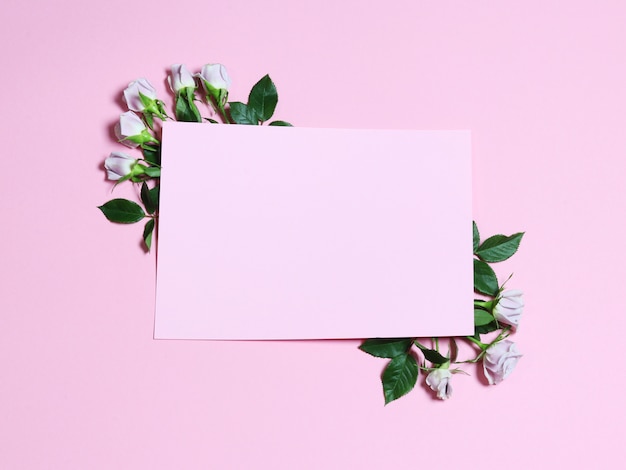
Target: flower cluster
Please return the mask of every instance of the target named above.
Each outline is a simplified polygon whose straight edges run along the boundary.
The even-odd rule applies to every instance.
[[[267,74],[253,86],[246,103],[228,101],[231,80],[225,67],[221,64],[205,64],[199,73],[192,73],[184,64],[173,64],[170,69],[167,80],[174,99],[173,113],[175,117],[170,117],[166,109],[166,104],[158,98],[156,90],[145,77],[131,82],[122,94],[128,110],[121,114],[114,130],[119,143],[142,153],[136,157],[120,151],[114,151],[105,159],[104,166],[108,179],[118,184],[127,181],[140,185],[140,199],[143,206],[133,201],[119,198],[112,200],[98,207],[109,221],[128,224],[147,219],[143,233],[144,246],[149,250],[151,246],[152,235],[158,222],[159,184],[161,172],[160,141],[158,121],[173,120],[196,123],[261,125],[272,117],[278,100],[277,88]],[[206,103],[210,117],[203,117],[198,107],[197,102]],[[270,126],[292,126],[286,121],[271,121]]]
[[[152,235],[158,223],[159,183],[161,172],[160,132],[159,121],[171,119],[188,122],[219,124],[261,125],[269,121],[274,113],[278,99],[276,88],[269,75],[265,75],[252,87],[246,103],[228,100],[231,81],[225,67],[220,64],[205,64],[199,73],[192,73],[182,64],[173,64],[167,78],[174,100],[173,117],[169,116],[165,103],[158,98],[156,90],[146,78],[140,78],[130,83],[122,94],[128,110],[122,113],[115,127],[115,133],[120,143],[142,154],[136,157],[120,151],[113,151],[104,162],[107,178],[117,184],[127,181],[140,185],[140,199],[143,207],[135,202],[120,198],[112,200],[98,207],[110,222],[130,224],[147,218],[143,233],[144,246],[150,250]],[[506,260],[516,253],[524,233],[516,233],[510,236],[496,235],[481,242],[477,226],[473,223],[474,290],[482,298],[474,300],[474,335],[447,339],[449,347],[446,356],[440,352],[440,338],[431,338],[432,346],[427,348],[421,338],[377,338],[365,340],[359,349],[373,356],[390,359],[381,377],[386,404],[411,392],[416,384],[420,370],[426,375],[425,382],[440,400],[446,400],[452,396],[452,375],[465,372],[459,367],[450,368],[452,364],[482,363],[484,375],[489,384],[495,385],[503,381],[512,372],[521,356],[515,344],[508,338],[519,325],[524,306],[522,290],[504,290],[490,264]],[[467,360],[458,360],[458,341],[464,341],[476,348],[474,357]],[[196,103],[206,103],[210,117],[203,117]],[[288,122],[276,120],[269,122],[269,126],[292,126]],[[483,340],[482,335],[488,335],[489,340]]]
[[[473,226],[474,290],[482,299],[474,299],[474,336],[454,337],[443,340],[432,338],[432,346],[428,347],[423,344],[425,340],[418,338],[373,338],[363,342],[359,349],[373,356],[390,359],[382,374],[382,381],[385,403],[393,401],[410,392],[416,384],[420,370],[426,375],[425,382],[440,400],[446,400],[452,396],[452,376],[464,372],[460,367],[451,368],[452,364],[482,363],[482,369],[487,382],[492,385],[498,384],[508,377],[521,357],[515,343],[508,339],[518,326],[524,309],[523,294],[521,290],[505,290],[504,285],[499,285],[496,275],[490,264],[508,260],[517,250],[524,234],[520,232],[510,236],[496,235],[488,238],[481,243],[478,228],[474,222]],[[476,350],[474,356],[466,360],[458,360],[458,343],[462,340]],[[448,342],[448,351],[446,355],[440,353],[440,342]],[[488,335],[489,340],[483,340],[482,335]]]

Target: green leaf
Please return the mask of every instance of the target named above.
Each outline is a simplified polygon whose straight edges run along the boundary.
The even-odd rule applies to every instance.
[[[382,374],[382,382],[385,401],[385,405],[409,393],[414,387],[418,377],[418,365],[414,357],[409,354],[404,354],[395,357],[389,362]]]
[[[474,322],[475,326],[483,326],[488,324],[494,321],[493,315],[489,312],[485,310],[474,308]]]
[[[476,224],[474,220],[473,222],[473,253],[476,254],[476,252],[479,246],[480,241],[480,237],[478,229]]]
[[[375,357],[388,358],[392,358],[407,352],[411,346],[412,342],[411,338],[376,338],[364,340],[359,349]]]
[[[150,145],[150,146],[147,145],[142,148],[144,159],[149,163],[153,164],[160,165],[161,155],[161,149],[160,145],[154,146]]]
[[[152,237],[155,224],[155,220],[152,218],[149,219],[144,228],[143,235],[143,239],[145,244],[148,251],[151,249]]]
[[[157,185],[153,188],[149,189],[147,184],[143,181],[141,188],[140,196],[143,203],[148,213],[151,214],[158,210],[159,198],[159,185]]]
[[[416,343],[416,345],[421,351],[424,355],[425,359],[434,364],[443,364],[449,361],[449,359],[440,354],[438,351],[426,348]]]
[[[489,238],[482,243],[476,252],[476,255],[486,262],[501,262],[511,257],[517,251],[524,233],[520,232],[507,237],[503,235],[495,235]]]
[[[264,75],[253,87],[249,95],[248,101],[248,105],[260,121],[266,121],[270,119],[274,112],[278,100],[278,96],[276,88],[269,75]]]
[[[143,219],[145,216],[143,209],[135,202],[119,198],[107,202],[103,205],[98,207],[109,221],[113,222],[126,224],[135,223]]]
[[[176,94],[175,113],[177,121],[190,122],[202,122],[202,118],[198,109],[195,103],[194,87],[186,87]]]
[[[293,125],[288,122],[279,120],[277,121],[273,121],[269,123],[269,126],[282,126],[293,127]]]
[[[495,295],[499,288],[496,275],[492,268],[486,263],[480,260],[474,259],[474,288],[476,291],[486,295],[493,296]]]
[[[147,167],[144,171],[145,174],[153,178],[160,177],[161,173],[161,169],[157,167]]]
[[[490,333],[499,329],[499,327],[496,321],[495,320],[485,325],[475,326],[475,335],[484,334]],[[477,339],[479,339],[480,340],[479,336]]]
[[[251,125],[258,125],[258,120],[254,114],[249,110],[248,106],[243,103],[239,102],[230,102],[230,113],[231,117],[236,124]]]

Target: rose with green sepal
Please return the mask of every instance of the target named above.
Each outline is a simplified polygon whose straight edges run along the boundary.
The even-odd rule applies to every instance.
[[[142,113],[146,119],[149,126],[152,128],[153,116],[157,116],[162,120],[168,119],[165,110],[163,102],[157,99],[157,94],[155,89],[146,78],[139,78],[129,84],[127,88],[123,91],[123,96],[129,110]]]
[[[524,305],[523,294],[522,290],[514,289],[512,290],[507,290],[501,293],[496,300],[493,309],[493,313],[498,322],[517,327],[519,324],[523,311]]]
[[[131,111],[120,114],[120,118],[115,128],[115,132],[119,142],[131,148],[135,148],[139,146],[143,147],[150,144],[159,144],[159,141],[153,136],[149,132],[145,124],[137,114]]]
[[[231,80],[225,67],[221,64],[215,63],[217,64],[207,64],[203,66],[201,72],[195,76],[200,77],[200,79],[207,96],[207,102],[213,100],[218,109],[223,115],[223,110],[228,98],[228,91],[231,84]]]
[[[450,382],[452,374],[448,368],[449,364],[448,363],[438,368],[436,368],[430,371],[426,378],[426,383],[431,389],[437,393],[437,399],[446,400],[451,397],[453,391]]]
[[[131,82],[123,92],[123,98],[127,105],[129,110],[137,112],[144,112],[147,108],[141,98],[142,95],[149,100],[156,101],[157,97],[156,89],[152,86],[148,80],[144,78],[140,78]]]
[[[139,163],[139,160],[135,159],[124,153],[120,152],[113,152],[105,160],[105,167],[108,179],[115,181],[119,184],[124,181],[129,180],[136,182],[141,181],[143,176],[149,168]]]
[[[138,160],[122,152],[112,152],[105,160],[104,165],[107,173],[107,177],[109,180],[121,182],[130,178],[132,171]]]
[[[195,90],[197,87],[194,77],[184,64],[173,64],[171,67],[171,73],[168,77],[168,82],[172,90],[175,94],[175,113],[177,121],[190,122],[202,122],[202,118],[198,109],[195,103]]]
[[[189,88],[196,89],[197,87],[196,82],[193,75],[187,68],[184,64],[173,64],[170,68],[171,72],[167,79],[169,85],[171,89],[174,93],[178,93],[184,89]]]
[[[505,339],[491,345],[485,350],[485,354],[483,358],[483,368],[485,376],[491,385],[499,384],[511,374],[517,363],[522,356],[519,352],[515,343],[512,341]]]

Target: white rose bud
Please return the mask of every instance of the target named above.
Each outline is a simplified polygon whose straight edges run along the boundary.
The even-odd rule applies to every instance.
[[[437,368],[430,372],[426,379],[426,383],[433,391],[437,392],[437,398],[444,400],[448,399],[452,394],[452,388],[450,384],[451,372],[447,369]]]
[[[515,343],[505,339],[489,347],[483,359],[483,364],[485,376],[491,385],[495,385],[501,382],[510,375],[519,360],[522,356],[519,352]]]
[[[129,147],[134,148],[147,142],[159,142],[151,136],[144,123],[138,115],[131,111],[129,111],[122,114],[118,123],[115,128],[115,132],[118,139],[121,143]]]
[[[196,88],[196,83],[194,77],[184,64],[175,64],[171,66],[171,74],[168,78],[168,82],[173,92],[177,93],[184,88],[191,87]]]
[[[131,174],[133,167],[137,161],[137,160],[122,152],[112,152],[105,160],[105,168],[107,172],[107,176],[109,180],[116,181]]]
[[[203,66],[201,73],[197,75],[200,78],[207,95],[213,96],[220,107],[222,107],[226,102],[228,95],[228,90],[231,84],[231,80],[224,66],[220,64],[207,64]]]
[[[221,64],[207,64],[204,65],[200,74],[199,75],[208,91],[209,89],[216,90],[228,90],[231,84],[231,80],[225,67]]]
[[[139,79],[130,83],[123,93],[124,99],[130,111],[141,112],[145,111],[145,106],[140,97],[139,93],[152,100],[156,100],[157,96],[154,88],[146,78],[139,78]]]
[[[499,298],[497,303],[493,310],[493,313],[498,322],[517,327],[521,318],[523,311],[524,304],[523,297],[523,292],[520,290],[508,290],[503,292]]]

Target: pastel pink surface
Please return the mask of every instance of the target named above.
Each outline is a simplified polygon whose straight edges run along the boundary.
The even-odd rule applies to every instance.
[[[464,335],[473,334],[473,278],[471,256],[471,170],[469,133],[461,131],[399,131],[203,125],[184,123],[165,123],[163,130],[162,164],[165,168],[161,186],[155,338],[204,339],[311,339]],[[447,302],[435,311],[423,308],[424,297],[447,298]]]
[[[626,414],[621,394],[626,387],[622,366],[626,303],[622,294],[626,273],[625,119],[626,99],[626,3],[621,0],[434,1],[408,0],[369,3],[357,0],[304,2],[282,0],[213,2],[191,0],[180,5],[162,1],[55,2],[4,0],[0,5],[3,72],[0,76],[2,167],[0,174],[0,417],[0,469],[35,469],[366,469],[444,466],[465,469],[482,467],[595,469],[620,467]],[[224,62],[233,78],[230,99],[244,102],[252,85],[267,72],[277,84],[280,99],[275,117],[302,127],[417,129],[468,129],[472,131],[473,214],[484,236],[526,230],[519,254],[495,267],[501,281],[514,273],[508,287],[524,289],[526,305],[519,331],[512,337],[524,355],[511,376],[495,387],[484,386],[479,368],[467,367],[471,377],[454,375],[452,399],[440,403],[423,385],[423,375],[413,393],[385,407],[379,378],[385,362],[358,351],[359,341],[154,341],[155,257],[140,250],[141,226],[110,225],[95,207],[114,197],[137,198],[136,189],[107,183],[101,163],[110,151],[123,150],[110,131],[123,107],[121,91],[132,79],[148,77],[172,110],[164,74],[170,64],[183,62],[196,73],[206,62]],[[426,308],[436,309],[447,299],[427,298]]]

